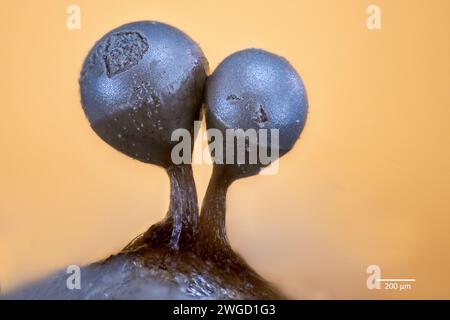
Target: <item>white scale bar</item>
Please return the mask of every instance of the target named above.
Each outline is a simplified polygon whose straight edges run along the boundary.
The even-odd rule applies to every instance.
[[[375,279],[375,281],[380,282],[414,282],[417,280],[415,279]]]

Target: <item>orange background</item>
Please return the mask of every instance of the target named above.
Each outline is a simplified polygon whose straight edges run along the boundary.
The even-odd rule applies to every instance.
[[[251,47],[263,48],[286,57],[303,77],[309,95],[310,111],[307,126],[295,148],[280,161],[280,171],[277,175],[252,177],[235,183],[229,191],[227,225],[231,243],[260,273],[295,298],[450,298],[450,154],[449,149],[450,85],[450,4],[449,0],[343,1],[107,1],[2,1],[0,13],[2,44],[1,56],[0,177],[0,281],[5,292],[24,282],[73,263],[84,264],[98,260],[118,251],[139,233],[164,216],[168,207],[169,183],[163,169],[135,161],[115,151],[94,134],[83,114],[79,100],[78,79],[82,62],[95,40],[114,27],[136,20],[160,20],[182,29],[201,45],[213,70],[222,59],[236,50]],[[366,289],[366,267],[372,264],[380,265],[383,277],[418,278],[408,293]],[[368,4],[379,4],[382,11],[382,30],[369,32],[366,26]],[[73,3],[81,7],[81,30],[68,30],[66,8]],[[209,165],[196,165],[194,170],[201,201],[211,172]]]

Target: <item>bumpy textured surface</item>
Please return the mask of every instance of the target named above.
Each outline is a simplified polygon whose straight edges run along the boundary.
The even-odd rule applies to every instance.
[[[97,263],[81,268],[81,289],[68,290],[66,282],[70,275],[62,270],[45,279],[20,289],[11,294],[6,296],[6,299],[133,299],[274,299],[282,297],[253,271],[236,267],[227,263],[220,265],[201,259],[192,252],[182,251],[175,253],[161,249],[153,249],[144,244],[140,236],[131,247],[119,254]]]
[[[144,267],[142,261],[136,257],[123,255],[118,255],[101,262],[81,268],[81,288],[69,290],[67,287],[67,280],[70,275],[63,270],[56,273],[43,280],[18,290],[5,298],[10,299],[55,299],[59,300],[84,299],[183,299],[190,299],[189,295],[183,292],[182,288],[174,283],[166,282],[157,277],[157,269],[151,269]]]
[[[80,78],[81,101],[86,115],[96,133],[109,144],[118,150],[136,159],[166,167],[170,162],[170,150],[177,143],[170,140],[174,129],[182,128],[193,131],[193,121],[199,117],[203,98],[204,85],[209,69],[207,60],[198,45],[182,31],[163,23],[144,21],[127,24],[113,30],[100,39],[91,50],[83,66]]]
[[[146,37],[138,32],[118,32],[109,36],[106,42],[104,58],[108,76],[111,77],[129,69],[134,66],[141,60],[148,49],[148,43]]]

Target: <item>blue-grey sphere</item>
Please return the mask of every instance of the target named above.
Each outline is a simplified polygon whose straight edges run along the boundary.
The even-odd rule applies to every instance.
[[[304,127],[307,116],[308,104],[305,88],[301,78],[288,61],[284,58],[260,49],[247,49],[235,53],[229,56],[221,63],[207,80],[206,91],[206,120],[208,129],[219,129],[224,135],[226,129],[255,129],[258,133],[260,129],[268,129],[268,139],[264,140],[258,135],[257,146],[249,146],[258,148],[264,147],[271,151],[276,148],[271,143],[270,129],[279,129],[279,144],[277,149],[281,157],[293,147]],[[258,159],[258,163],[251,165],[247,154],[244,164],[227,166],[229,171],[238,177],[253,175],[259,172],[264,165]],[[227,149],[225,147],[222,162],[226,162]],[[248,145],[245,150],[249,150]]]
[[[191,38],[181,31],[167,24],[151,21],[141,21],[123,25],[109,32],[96,43],[85,60],[79,80],[82,106],[93,129],[103,140],[118,150],[134,158],[146,162],[166,166],[171,165],[170,150],[177,142],[171,141],[171,134],[176,129],[186,129],[193,132],[193,122],[200,117],[204,87],[209,70],[208,63],[201,49]]]

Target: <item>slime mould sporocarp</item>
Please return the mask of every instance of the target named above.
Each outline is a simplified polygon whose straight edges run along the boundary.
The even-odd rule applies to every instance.
[[[190,163],[175,164],[171,158],[171,150],[178,143],[170,138],[174,130],[182,128],[194,134],[194,121],[201,119],[204,104],[207,129],[214,129],[225,135],[226,129],[278,130],[279,139],[276,144],[263,142],[260,138],[245,147],[247,160],[252,147],[281,157],[293,147],[305,124],[308,106],[305,90],[300,77],[286,59],[259,49],[248,49],[232,54],[223,61],[210,76],[208,62],[199,46],[183,32],[166,24],[150,21],[143,21],[124,25],[106,34],[92,48],[84,63],[79,82],[83,109],[94,131],[109,145],[132,158],[165,168],[170,180],[170,205],[166,217],[134,240],[119,253],[99,262],[81,268],[82,284],[80,290],[66,290],[67,273],[60,272],[44,280],[16,291],[11,297],[30,299],[243,299],[284,299],[282,294],[253,270],[231,247],[227,239],[225,223],[227,189],[234,180],[258,174],[262,168],[269,164],[258,156],[255,162],[240,162],[225,143],[222,152],[212,154],[214,162],[213,172],[199,216],[196,188]],[[235,161],[224,161],[230,157]]]

